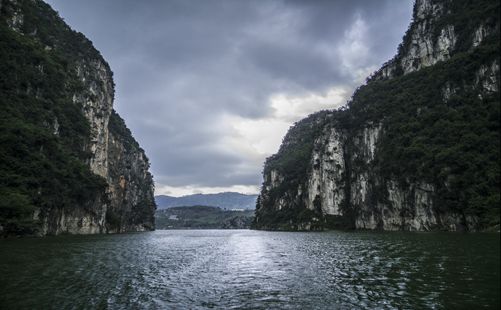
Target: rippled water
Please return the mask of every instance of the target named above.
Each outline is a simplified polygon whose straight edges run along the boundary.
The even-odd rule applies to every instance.
[[[49,237],[44,239],[0,240],[0,308],[77,309],[95,308],[160,309],[236,308],[253,309],[374,309],[460,309],[500,308],[500,234],[395,233],[341,232],[306,233],[268,232],[240,230],[211,230],[181,231],[177,230],[122,235]]]

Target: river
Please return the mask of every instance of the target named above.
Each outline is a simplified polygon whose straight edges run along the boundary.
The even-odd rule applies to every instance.
[[[423,233],[327,232],[314,233],[272,232],[241,230],[172,230],[116,235],[59,236],[39,239],[0,239],[0,309],[262,309],[500,309],[500,234]]]

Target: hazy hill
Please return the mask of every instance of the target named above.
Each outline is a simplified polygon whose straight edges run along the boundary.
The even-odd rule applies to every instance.
[[[179,197],[175,197],[164,195],[155,196],[158,209],[164,209],[173,207],[194,206],[198,205],[219,207],[229,209],[255,209],[257,195],[249,195],[233,192],[222,192],[224,193],[210,194],[196,194]]]
[[[156,211],[156,224],[158,229],[244,229],[249,228],[253,219],[254,211],[252,210],[240,211],[228,211],[217,207],[203,206],[186,206],[182,207],[174,207]]]

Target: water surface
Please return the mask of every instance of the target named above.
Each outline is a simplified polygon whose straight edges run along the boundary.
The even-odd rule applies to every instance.
[[[0,309],[119,309],[206,309],[353,309],[498,309],[500,304],[500,234],[416,233],[333,232],[309,233],[268,232],[241,230],[175,230],[133,234],[88,236],[64,236],[39,239],[14,239],[0,240]]]

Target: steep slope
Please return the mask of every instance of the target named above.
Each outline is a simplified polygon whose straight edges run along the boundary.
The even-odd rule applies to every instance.
[[[347,228],[393,230],[480,230],[499,226],[500,177],[499,18],[499,1],[435,0],[417,0],[414,7],[413,20],[395,57],[367,79],[367,84],[358,88],[345,109],[319,112],[299,122],[289,130],[278,153],[267,159],[263,173],[264,181],[257,205],[254,227],[259,229],[311,230],[329,228]]]
[[[256,203],[257,195],[249,195],[233,192],[222,192],[224,193],[208,194],[196,194],[177,197],[167,196],[163,195],[155,196],[156,204],[157,202],[158,209],[164,209],[174,207],[195,206],[200,205],[217,207],[229,209],[255,209]]]
[[[147,230],[154,228],[154,216],[153,181],[148,171],[149,165],[148,160],[120,117],[113,110],[114,84],[109,66],[89,40],[80,33],[71,30],[50,6],[39,0],[1,0],[0,5],[0,72],[0,99],[2,108],[0,112],[0,197],[0,234],[27,234],[96,233]]]

